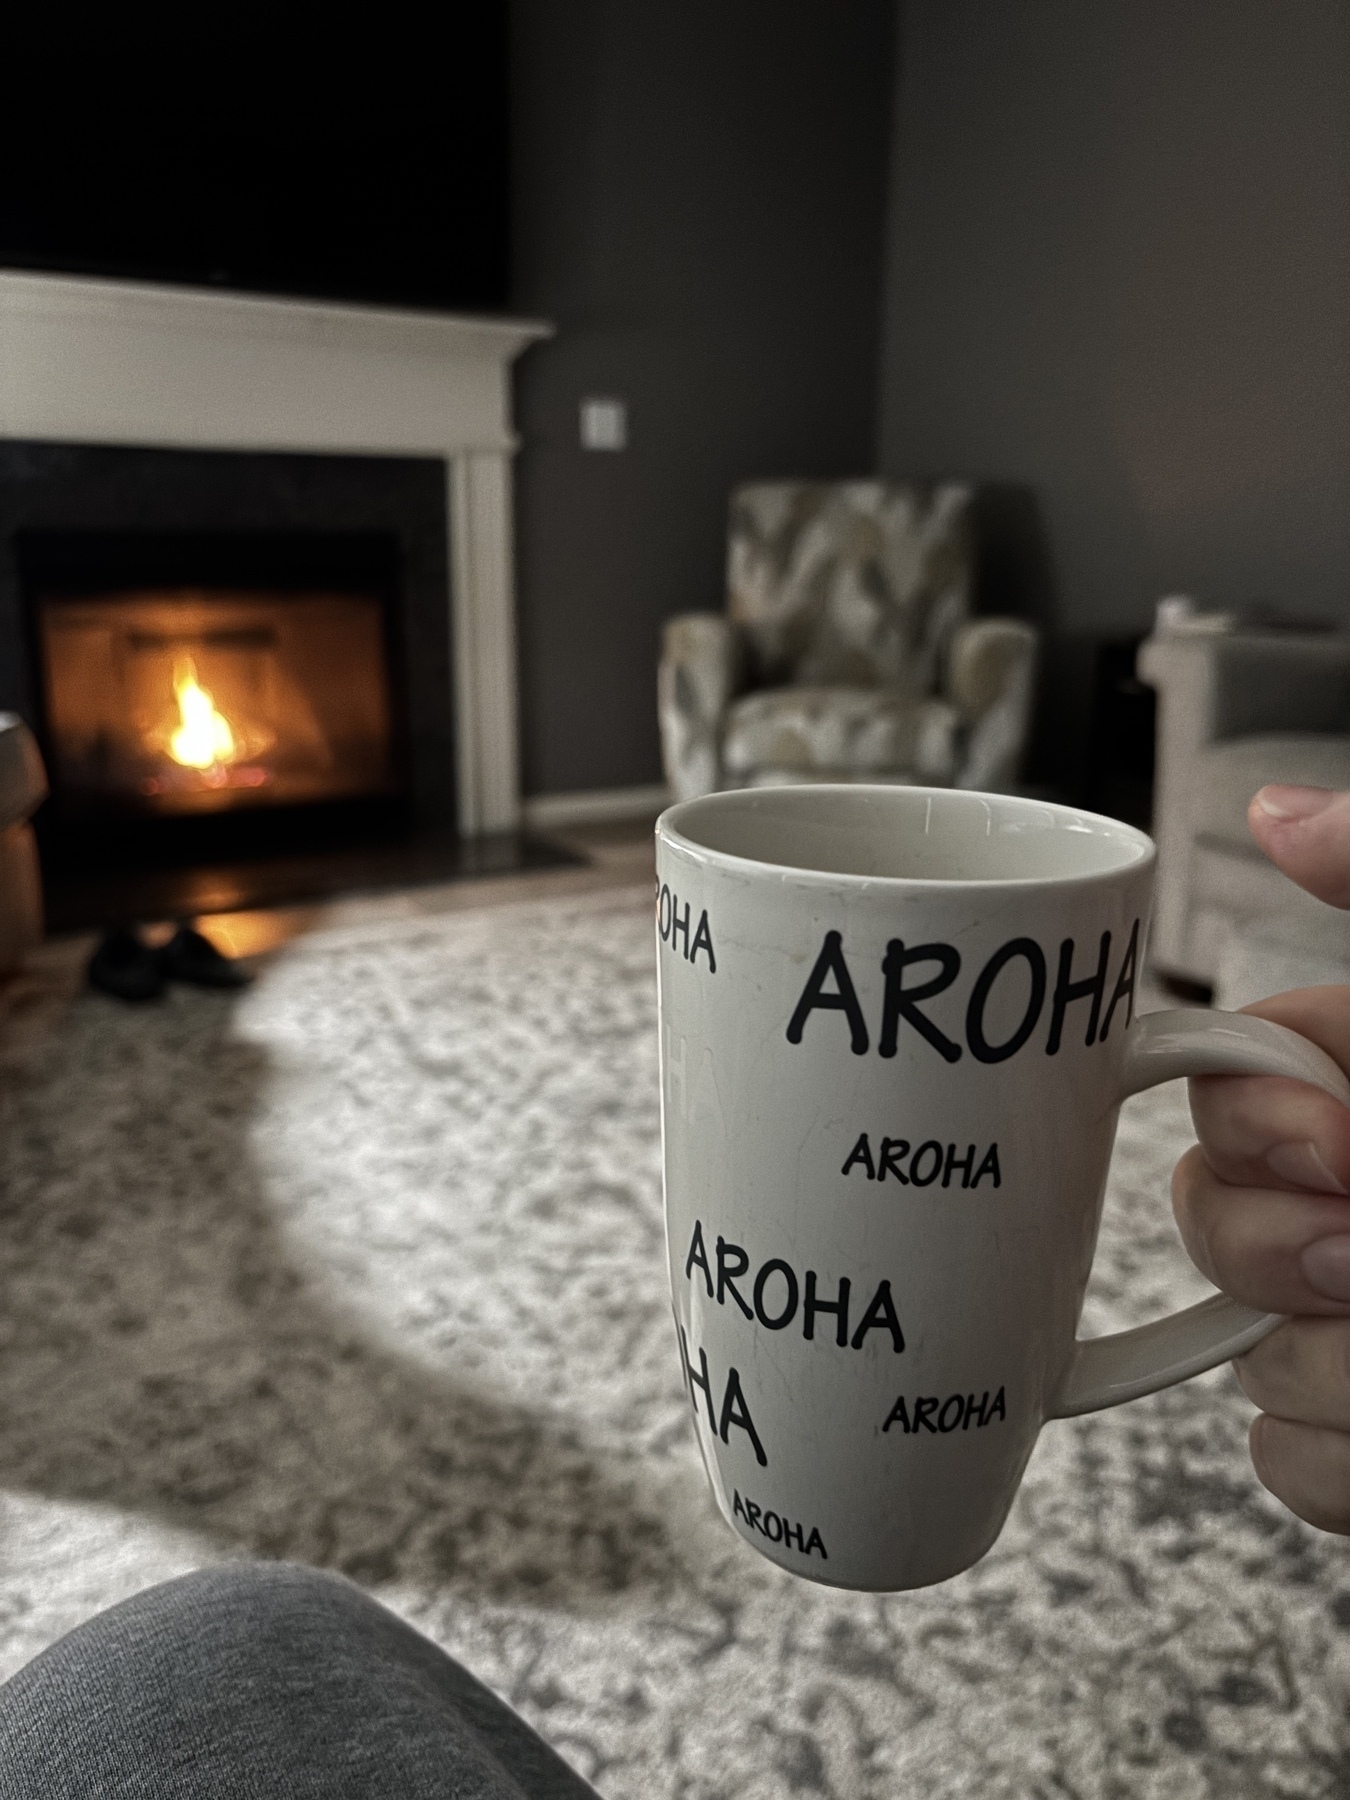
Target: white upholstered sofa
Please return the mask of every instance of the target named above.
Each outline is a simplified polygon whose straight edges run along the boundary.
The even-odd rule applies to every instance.
[[[1350,916],[1311,898],[1285,879],[1256,847],[1245,824],[1248,801],[1268,781],[1350,789],[1350,634],[1246,627],[1223,615],[1199,615],[1182,600],[1160,605],[1155,632],[1139,649],[1138,673],[1159,695],[1153,831],[1160,849],[1151,958],[1162,972],[1212,987],[1220,1005],[1235,1006],[1289,987],[1350,979]]]
[[[970,490],[964,486],[859,481],[843,483],[761,482],[737,488],[731,500],[727,612],[683,615],[667,622],[657,682],[664,773],[673,796],[687,798],[719,789],[793,781],[895,781],[1003,790],[1015,782],[1028,730],[1037,638],[1030,626],[1012,619],[971,618]]]
[[[36,846],[28,820],[47,793],[47,781],[38,746],[27,726],[16,715],[0,713],[0,973],[10,972],[41,939],[43,926],[41,893]]]

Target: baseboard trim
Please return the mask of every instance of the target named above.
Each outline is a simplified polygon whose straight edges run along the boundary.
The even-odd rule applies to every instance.
[[[670,795],[664,783],[646,786],[544,794],[526,797],[522,804],[523,821],[527,828],[539,830],[560,829],[579,825],[654,819],[669,803]]]

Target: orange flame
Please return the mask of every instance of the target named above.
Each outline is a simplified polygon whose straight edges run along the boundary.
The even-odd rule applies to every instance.
[[[235,761],[238,752],[235,736],[228,720],[216,709],[211,692],[198,683],[195,664],[190,656],[175,660],[173,682],[181,722],[169,739],[169,753],[181,766],[204,770]]]

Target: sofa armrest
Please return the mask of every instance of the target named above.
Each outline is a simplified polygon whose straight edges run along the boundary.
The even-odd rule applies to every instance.
[[[40,943],[43,935],[43,908],[37,848],[33,828],[25,821],[0,830],[0,975],[7,975],[19,966],[26,955]]]
[[[1030,724],[1038,633],[1024,622],[1006,618],[982,618],[965,623],[953,634],[943,683],[945,696],[956,708],[966,728],[965,757],[956,777],[956,786],[997,792],[1010,788],[1017,778]]]
[[[0,712],[0,831],[27,820],[49,792],[46,774],[37,743],[27,725],[15,714]]]
[[[42,938],[43,914],[37,851],[33,830],[27,821],[49,791],[40,751],[31,731],[17,715],[0,712],[0,974],[9,974]]]
[[[1158,845],[1159,863],[1151,943],[1153,959],[1162,968],[1194,977],[1207,973],[1196,961],[1190,926],[1196,830],[1196,775],[1200,753],[1216,742],[1267,733],[1350,733],[1350,635],[1317,632],[1241,630],[1222,618],[1169,626],[1160,614],[1160,627],[1140,647],[1136,666],[1141,680],[1157,689],[1156,761],[1152,831]]]
[[[742,645],[735,625],[724,614],[684,614],[666,621],[658,674],[658,713],[664,774],[674,799],[684,799],[715,791],[721,784],[721,740],[726,711],[740,684],[743,665]]]
[[[1187,745],[1197,748],[1216,740],[1277,732],[1350,733],[1350,633],[1205,629],[1203,622],[1191,627],[1158,631],[1141,645],[1137,665],[1140,678],[1158,691],[1161,711],[1184,721]]]

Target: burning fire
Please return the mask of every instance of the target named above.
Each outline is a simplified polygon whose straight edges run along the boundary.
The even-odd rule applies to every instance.
[[[238,754],[235,736],[228,719],[216,709],[211,692],[199,684],[195,664],[190,656],[175,660],[173,682],[180,722],[168,739],[169,754],[182,766],[202,770],[232,763]]]
[[[197,794],[204,790],[252,789],[267,786],[273,779],[273,769],[261,759],[276,745],[276,731],[253,715],[261,708],[257,682],[250,684],[223,656],[204,664],[213,685],[207,687],[200,678],[198,658],[183,648],[146,669],[153,677],[157,722],[138,721],[144,750],[163,760],[142,775],[137,785],[144,796]],[[217,693],[223,696],[228,712],[217,704]]]

